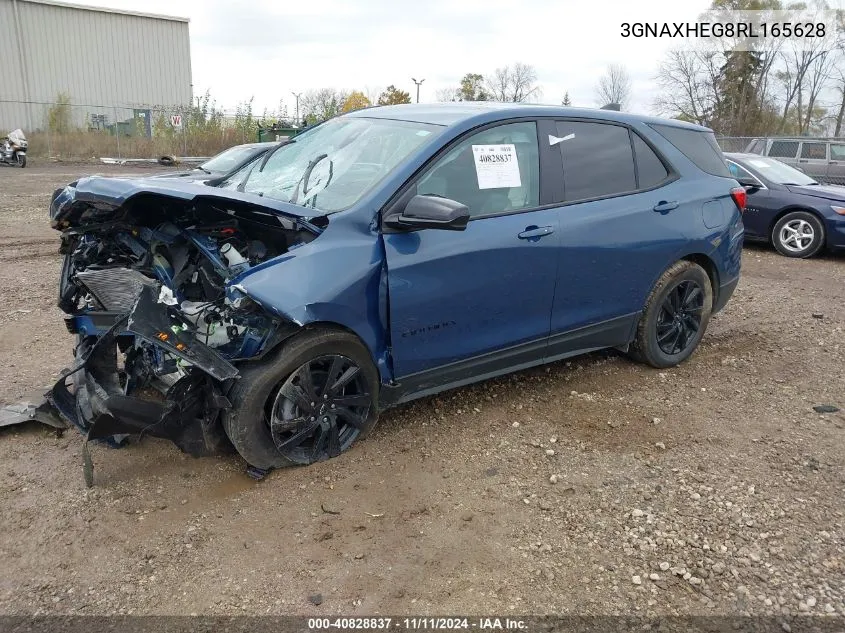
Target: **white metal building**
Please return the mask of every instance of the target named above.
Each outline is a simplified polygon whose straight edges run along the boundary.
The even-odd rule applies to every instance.
[[[50,106],[61,92],[69,97],[74,125],[82,126],[99,116],[99,121],[117,121],[136,116],[139,110],[156,106],[175,107],[190,104],[192,100],[189,19],[84,6],[49,0],[0,0],[0,136],[17,126],[31,131],[45,128]]]

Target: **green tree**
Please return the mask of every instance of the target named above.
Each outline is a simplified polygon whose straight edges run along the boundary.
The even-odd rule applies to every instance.
[[[407,104],[411,103],[410,95],[408,92],[397,89],[394,85],[389,85],[381,94],[378,99],[378,105]]]
[[[483,75],[475,73],[468,73],[460,80],[460,86],[457,91],[456,95],[458,101],[487,101],[490,97],[484,86],[484,79]]]
[[[564,95],[562,102],[563,107],[564,106],[570,106],[572,105],[570,97],[568,92],[567,90]]]
[[[51,106],[48,112],[48,125],[51,132],[60,134],[69,132],[72,124],[71,117],[70,95],[64,92],[60,92],[57,96],[54,105]]]
[[[371,106],[371,102],[363,92],[353,90],[345,100],[341,109],[341,112],[345,113]]]

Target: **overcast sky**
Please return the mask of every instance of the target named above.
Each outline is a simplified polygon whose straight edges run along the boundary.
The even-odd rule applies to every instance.
[[[648,6],[623,0],[592,2],[565,0],[310,0],[253,0],[235,3],[228,0],[145,0],[142,10],[136,0],[81,0],[86,4],[188,17],[190,25],[194,95],[210,90],[221,106],[230,109],[254,95],[257,113],[265,107],[275,111],[282,98],[294,114],[292,93],[323,87],[377,91],[392,83],[414,95],[413,77],[423,79],[420,101],[435,101],[437,89],[456,85],[466,72],[484,73],[516,61],[535,65],[543,91],[542,102],[559,103],[567,90],[574,105],[595,106],[594,84],[609,63],[625,64],[633,81],[631,111],[651,112],[655,94],[654,77],[659,60],[672,43],[666,40],[624,39],[620,35],[622,21],[693,21],[709,4],[709,0],[645,0]]]

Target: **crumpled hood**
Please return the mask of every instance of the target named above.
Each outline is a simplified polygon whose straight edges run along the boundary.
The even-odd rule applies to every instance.
[[[91,208],[103,211],[120,208],[137,196],[157,196],[190,204],[202,200],[220,204],[229,201],[261,208],[282,215],[303,219],[324,215],[322,212],[266,197],[208,186],[204,184],[178,179],[140,178],[122,178],[93,176],[83,178],[54,192],[50,207],[50,217],[55,228],[74,225],[79,214]]]
[[[790,192],[826,199],[842,202],[845,202],[845,186],[833,185],[823,185],[801,186],[791,185],[787,187]]]

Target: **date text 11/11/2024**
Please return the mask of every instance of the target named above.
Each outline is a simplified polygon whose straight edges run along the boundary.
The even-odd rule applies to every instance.
[[[691,22],[672,23],[626,22],[621,24],[621,36],[639,38],[756,38],[826,38],[829,34],[826,22],[759,22]]]
[[[308,631],[333,630],[386,630],[392,628],[399,628],[407,630],[507,630],[519,631],[527,629],[527,623],[519,619],[492,617],[478,617],[474,618],[458,617],[408,617],[400,618],[378,617],[342,617],[338,618],[309,618],[307,622]]]

